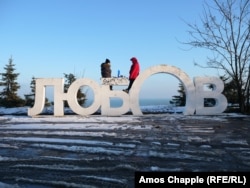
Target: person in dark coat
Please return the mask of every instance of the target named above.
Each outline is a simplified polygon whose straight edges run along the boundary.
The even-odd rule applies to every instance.
[[[111,69],[110,60],[108,59],[106,59],[105,62],[104,61],[101,65],[101,76],[104,78],[111,78],[111,73],[112,73]],[[112,85],[110,85],[110,90],[112,90]]]
[[[140,66],[138,61],[137,58],[133,57],[130,59],[132,62],[132,64],[130,68],[129,75],[129,84],[127,89],[123,90],[124,91],[128,93],[131,88],[133,84],[133,83],[139,74],[140,70]]]

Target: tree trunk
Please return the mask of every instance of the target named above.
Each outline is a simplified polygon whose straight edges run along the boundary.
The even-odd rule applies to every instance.
[[[242,91],[242,89],[239,83],[237,82],[236,81],[237,87],[238,102],[240,111],[242,113],[246,112],[245,111],[245,104],[244,103],[245,99],[244,95]]]

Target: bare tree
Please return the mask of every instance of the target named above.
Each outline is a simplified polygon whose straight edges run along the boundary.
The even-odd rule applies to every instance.
[[[238,102],[240,107],[241,112],[246,112],[249,98],[250,66],[250,0],[208,0],[204,2],[204,10],[201,19],[202,26],[187,23],[189,29],[188,33],[191,35],[190,40],[185,43],[194,47],[207,49],[213,52],[213,57],[208,57],[207,65],[202,67],[218,69],[223,70],[223,73],[230,77],[237,87]]]

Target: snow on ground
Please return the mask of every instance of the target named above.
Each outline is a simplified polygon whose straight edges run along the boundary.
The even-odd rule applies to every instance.
[[[0,121],[7,121],[14,124],[18,123],[19,128],[26,128],[27,125],[30,128],[32,122],[35,123],[39,123],[39,122],[43,123],[43,126],[38,128],[46,129],[46,122],[53,123],[51,122],[56,122],[55,127],[60,126],[61,129],[68,128],[67,123],[81,123],[88,122],[88,125],[91,125],[91,123],[98,123],[105,122],[105,125],[110,122],[110,123],[117,122],[118,124],[124,122],[129,122],[133,121],[134,122],[138,120],[138,116],[128,115],[123,115],[111,117],[112,116],[90,115],[86,116],[76,115],[72,114],[72,112],[69,108],[65,108],[65,116],[59,117],[53,116],[53,107],[48,107],[44,109],[42,114],[35,117],[31,117],[27,116],[27,112],[29,107],[25,107],[9,108],[0,107]],[[182,113],[185,107],[171,107],[164,105],[156,105],[154,106],[141,106],[141,110],[145,117],[148,114],[166,114],[167,119],[174,119],[178,118],[185,119],[206,119],[211,120],[211,115],[205,116],[184,116]],[[242,117],[247,116],[242,114],[234,113],[223,113],[212,117],[213,120],[219,120],[223,121],[224,117]],[[111,129],[115,127],[104,127]],[[79,128],[78,126],[73,128]],[[58,125],[62,122],[63,124]],[[83,128],[88,128],[86,127],[80,127]]]
[[[27,116],[28,107],[16,108],[0,108],[0,124],[1,138],[0,146],[1,150],[0,161],[8,171],[6,175],[6,171],[0,170],[0,175],[13,177],[12,185],[6,183],[4,178],[0,179],[0,187],[13,188],[20,187],[21,182],[33,185],[50,185],[68,187],[84,187],[85,180],[106,183],[105,185],[132,185],[133,172],[139,169],[146,171],[179,171],[190,169],[197,171],[217,168],[221,164],[220,169],[236,169],[231,156],[242,163],[240,168],[247,169],[249,164],[249,139],[244,134],[249,129],[244,125],[240,136],[232,133],[241,131],[241,127],[235,126],[235,130],[226,130],[228,118],[240,117],[245,115],[224,113],[214,116],[186,116],[182,114],[183,108],[169,108],[165,106],[147,106],[141,108],[142,112],[146,112],[143,116],[123,115],[114,117],[98,115],[92,115],[84,116],[72,114],[61,117],[56,117],[51,114],[32,117]],[[76,173],[78,184],[73,185],[71,179],[60,180],[55,178],[70,174]],[[48,179],[46,173],[42,174],[41,171],[55,173],[54,180]],[[32,176],[18,174],[21,172],[31,173]],[[52,108],[45,108],[46,113]],[[83,174],[78,178],[79,171]],[[33,174],[39,174],[39,176],[33,176]]]
[[[202,120],[227,121],[226,118],[231,117],[236,117],[245,116],[238,114],[232,113],[228,114],[224,113],[214,116],[186,116],[182,114],[183,108],[174,108],[168,109],[163,105],[161,106],[149,106],[141,107],[143,112],[147,112],[148,114],[141,116],[126,115],[116,116],[112,116],[90,115],[86,116],[74,115],[65,115],[61,117],[57,117],[53,116],[53,113],[48,115],[39,115],[35,117],[27,116],[27,111],[28,107],[10,108],[0,108],[0,122],[2,122],[0,129],[12,129],[12,132],[19,129],[36,130],[33,134],[37,134],[38,135],[42,132],[46,131],[48,135],[51,134],[58,135],[62,134],[62,130],[64,135],[70,135],[75,134],[75,136],[83,136],[88,135],[89,137],[87,130],[97,130],[94,132],[90,131],[92,136],[96,136],[100,137],[107,136],[116,136],[115,133],[107,132],[107,130],[128,130],[126,129],[135,130],[149,130],[153,128],[153,125],[140,125],[141,119],[139,118],[150,116],[157,116],[159,112],[161,116],[166,116],[160,118],[167,121],[184,120],[196,120]],[[84,129],[84,132],[76,131],[73,130]],[[49,110],[48,108],[44,110],[51,111],[51,107]],[[152,112],[152,114],[148,113],[148,112]],[[53,133],[49,132],[53,130]],[[18,130],[16,134],[19,134]]]
[[[165,105],[152,105],[150,106],[141,106],[141,111],[144,113],[182,113],[184,108],[185,107],[173,107]],[[0,107],[0,114],[3,115],[9,115],[14,114],[18,115],[23,114],[27,114],[28,110],[30,107],[26,107],[8,108]],[[42,113],[45,114],[53,114],[53,106],[49,106],[51,107],[46,107],[44,108]],[[73,113],[71,109],[69,108],[65,108],[65,114],[71,114]]]

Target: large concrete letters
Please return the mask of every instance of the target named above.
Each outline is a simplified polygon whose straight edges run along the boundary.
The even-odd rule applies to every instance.
[[[194,82],[196,90],[196,103],[195,101],[196,107],[196,114],[201,115],[210,115],[217,114],[222,112],[226,109],[227,105],[227,100],[225,96],[221,94],[224,88],[224,84],[221,79],[220,79],[216,77],[195,77],[194,80]],[[216,103],[215,106],[209,107],[204,107],[204,99],[206,98],[210,98],[214,99]],[[213,90],[204,91],[204,85],[212,85],[213,89]]]
[[[102,79],[102,85],[100,86],[95,81],[86,78],[78,79],[70,85],[67,93],[64,93],[64,81],[62,78],[36,79],[36,85],[35,102],[34,107],[28,109],[28,116],[35,116],[41,113],[44,107],[45,99],[45,86],[54,86],[54,116],[64,116],[64,101],[68,101],[69,106],[76,114],[83,115],[89,115],[95,113],[101,106],[101,115],[116,116],[124,114],[130,110],[135,115],[142,115],[139,104],[139,93],[142,85],[145,80],[152,75],[160,73],[164,73],[169,74],[175,77],[184,85],[186,97],[186,105],[183,114],[186,115],[191,115],[195,114],[200,115],[209,115],[221,113],[227,108],[227,100],[223,94],[221,94],[224,88],[223,82],[218,77],[195,77],[193,82],[186,73],[185,73],[180,69],[176,67],[163,64],[151,67],[141,73],[134,82],[129,94],[119,90],[110,90],[108,85],[127,85],[129,81],[125,78],[108,78]],[[94,93],[94,101],[92,105],[86,108],[79,105],[77,101],[76,95],[81,86],[88,86],[92,88]],[[123,102],[121,106],[117,108],[110,107],[110,98],[120,98]],[[212,98],[216,101],[216,105],[211,107],[204,107],[204,98]],[[214,89],[210,91],[205,91],[203,86],[207,84],[212,84]],[[168,87],[167,83],[162,82],[162,87]]]

